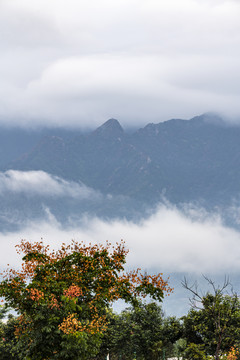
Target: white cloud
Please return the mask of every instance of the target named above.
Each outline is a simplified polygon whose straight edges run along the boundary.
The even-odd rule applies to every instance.
[[[0,46],[1,50],[0,69],[0,121],[20,123],[76,124],[82,126],[96,125],[110,117],[117,117],[124,125],[164,120],[173,117],[187,118],[210,110],[239,115],[239,56],[240,26],[239,22],[240,6],[239,1],[196,0],[170,1],[143,0],[91,1],[61,0],[43,1],[14,0],[10,2],[5,0],[0,3]]]
[[[225,227],[218,216],[210,216],[206,219],[206,213],[195,209],[193,216],[187,215],[173,207],[162,205],[154,215],[138,224],[128,221],[113,220],[109,222],[97,219],[90,220],[86,218],[82,220],[82,226],[62,229],[53,217],[49,217],[49,223],[43,222],[28,222],[27,227],[16,233],[1,234],[0,239],[1,252],[0,259],[1,267],[11,258],[14,263],[15,260],[13,243],[19,242],[21,238],[33,241],[38,241],[42,238],[56,248],[62,242],[67,242],[73,239],[88,242],[103,242],[107,240],[113,243],[123,239],[130,250],[127,263],[129,267],[140,267],[145,270],[162,272],[166,274],[186,272],[197,275],[202,273],[215,274],[236,274],[240,272],[240,233],[235,230]]]
[[[173,208],[160,207],[156,214],[144,221],[140,225],[127,222],[114,222],[110,224],[97,221],[91,228],[88,234],[88,239],[97,239],[97,235],[103,234],[102,238],[107,238],[116,242],[120,237],[124,239],[130,248],[129,260],[132,265],[150,269],[157,269],[167,272],[175,272],[210,273],[226,273],[240,270],[240,235],[237,231],[224,227],[219,219],[213,217],[208,220],[201,219],[201,213],[198,220],[194,220],[184,215],[179,211]],[[98,229],[96,234],[94,229]]]
[[[81,227],[73,224],[71,228],[62,227],[47,208],[48,221],[26,221],[21,231],[0,234],[0,272],[7,267],[8,262],[11,267],[18,267],[21,263],[20,256],[15,253],[15,245],[19,243],[22,238],[31,241],[38,241],[42,240],[53,248],[58,248],[62,242],[67,243],[73,239],[78,241],[103,243],[107,240],[114,243],[124,239],[130,251],[127,257],[127,268],[131,269],[139,267],[152,273],[162,272],[164,278],[170,277],[170,285],[175,288],[173,295],[165,299],[163,305],[164,309],[170,314],[181,316],[188,311],[188,298],[190,294],[183,290],[180,283],[185,274],[191,281],[200,280],[200,289],[206,290],[206,284],[201,279],[201,274],[206,274],[212,279],[216,280],[217,284],[221,284],[225,275],[229,275],[234,284],[235,290],[238,291],[238,281],[240,270],[240,232],[226,227],[222,224],[218,214],[208,214],[200,209],[186,206],[184,213],[171,206],[161,206],[156,213],[149,218],[144,220],[139,225],[133,222],[116,220],[112,221],[104,221],[96,218],[92,219],[85,218],[81,219]]]
[[[98,192],[88,187],[81,183],[77,183],[72,181],[67,181],[56,176],[51,175],[43,171],[25,171],[10,170],[0,174],[0,194],[6,195],[6,192],[15,193],[21,193],[25,194],[29,196],[34,196],[38,195],[47,197],[69,197],[83,199],[92,198],[96,198],[100,196]]]

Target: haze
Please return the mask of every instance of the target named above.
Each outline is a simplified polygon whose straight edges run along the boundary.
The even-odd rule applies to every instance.
[[[46,125],[93,127],[112,117],[119,119],[124,126],[136,126],[150,122],[157,122],[173,118],[189,118],[208,111],[214,111],[226,114],[237,123],[240,113],[239,97],[240,31],[239,19],[240,13],[240,5],[239,1],[199,0],[168,1],[144,0],[105,0],[101,1],[93,0],[54,0],[50,1],[42,0],[2,0],[0,4],[0,122],[10,125],[16,124],[25,126]]]

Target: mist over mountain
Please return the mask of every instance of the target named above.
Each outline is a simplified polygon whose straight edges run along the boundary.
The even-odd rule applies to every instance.
[[[171,202],[176,203],[195,201],[213,205],[225,204],[239,197],[240,185],[240,127],[227,126],[220,118],[214,115],[206,114],[189,120],[174,119],[158,124],[150,124],[132,133],[125,132],[117,120],[111,119],[95,130],[85,134],[78,131],[58,130],[49,130],[43,134],[20,131],[18,137],[16,128],[5,135],[5,143],[1,142],[0,170],[5,171],[11,169],[24,171],[35,170],[40,170],[67,180],[83,183],[87,186],[106,194],[126,196],[152,205],[162,200],[163,196]],[[7,150],[13,144],[12,153]]]
[[[205,114],[189,120],[174,119],[156,124],[148,124],[143,128],[132,131],[124,131],[117,119],[110,119],[96,129],[85,133],[78,129],[51,128],[27,130],[18,128],[0,128],[0,197],[1,201],[0,222],[2,229],[12,230],[18,227],[28,219],[48,219],[50,213],[61,223],[67,225],[80,220],[85,216],[94,216],[105,219],[119,218],[137,221],[153,214],[159,204],[168,202],[184,210],[188,204],[203,208],[210,212],[217,209],[228,225],[239,227],[238,215],[232,209],[238,209],[240,189],[240,127],[229,126],[217,115]]]

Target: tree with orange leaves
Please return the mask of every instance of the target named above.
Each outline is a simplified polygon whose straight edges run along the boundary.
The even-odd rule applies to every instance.
[[[107,327],[106,314],[108,308],[115,300],[122,299],[135,306],[141,297],[149,296],[155,300],[162,300],[164,293],[168,294],[172,291],[167,282],[163,280],[162,274],[154,275],[142,274],[139,268],[129,273],[123,269],[128,251],[123,242],[113,246],[108,242],[104,245],[87,245],[73,241],[70,245],[63,244],[59,250],[50,250],[50,246],[44,246],[43,242],[32,243],[22,240],[17,247],[17,252],[24,254],[21,270],[8,268],[5,272],[3,280],[0,284],[0,295],[4,298],[5,304],[19,312],[18,324],[16,335],[19,340],[20,358],[36,360],[61,359],[90,359],[96,354],[101,342],[101,337]]]

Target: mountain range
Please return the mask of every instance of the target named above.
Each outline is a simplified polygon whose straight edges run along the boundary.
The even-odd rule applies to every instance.
[[[117,119],[110,119],[93,131],[84,132],[78,129],[39,129],[31,130],[4,128],[0,129],[0,171],[5,174],[12,170],[21,172],[42,171],[57,179],[61,179],[73,184],[79,184],[95,191],[102,196],[104,203],[91,199],[87,199],[74,202],[74,196],[70,200],[65,197],[64,211],[72,207],[75,213],[84,211],[109,216],[129,217],[133,213],[140,213],[144,209],[156,206],[159,202],[166,201],[178,205],[191,202],[200,204],[205,207],[210,208],[218,206],[223,207],[238,203],[240,192],[240,127],[227,125],[219,116],[211,114],[205,114],[188,120],[174,119],[156,124],[149,124],[142,128],[133,130],[124,130]],[[33,213],[32,208],[36,207],[38,202],[54,208],[56,212],[63,213],[58,202],[56,206],[56,199],[42,199],[38,201],[26,199],[30,202],[29,212]],[[2,204],[10,211],[13,204],[22,201],[22,194],[18,193],[5,199],[2,192]]]

